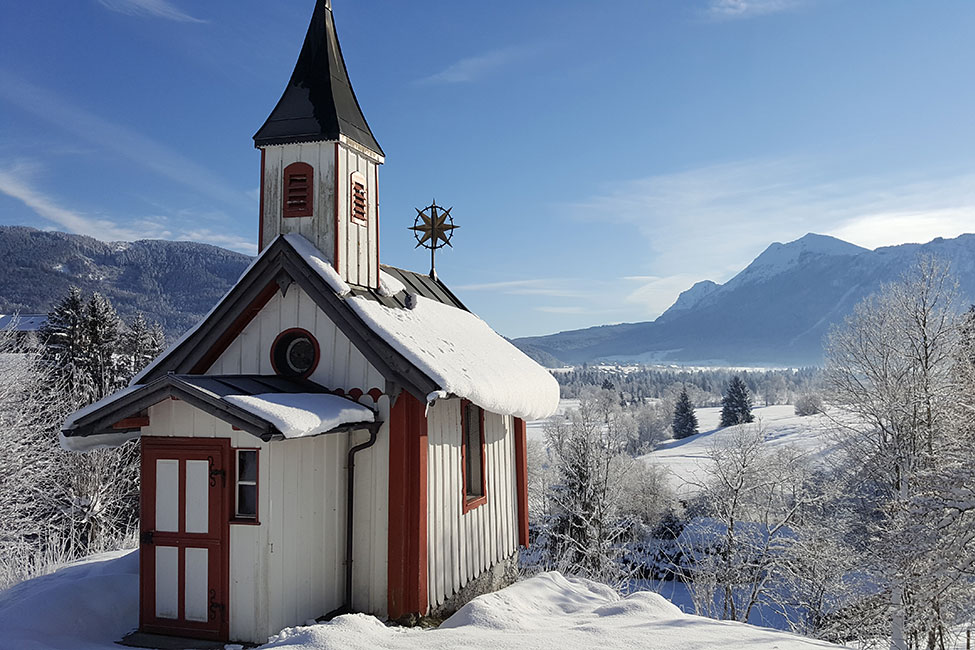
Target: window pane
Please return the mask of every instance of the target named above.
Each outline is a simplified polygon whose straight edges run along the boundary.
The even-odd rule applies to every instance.
[[[247,518],[255,518],[257,510],[257,485],[238,485],[237,512],[237,516]]]
[[[257,452],[252,450],[250,451],[242,450],[238,452],[238,480],[248,482],[257,482]]]
[[[481,444],[481,408],[469,403],[465,410],[465,424],[466,468],[466,491],[469,496],[483,496],[481,473],[482,468],[481,457],[482,453]]]

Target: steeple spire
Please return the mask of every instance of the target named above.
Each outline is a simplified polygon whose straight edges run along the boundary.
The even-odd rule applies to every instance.
[[[291,79],[282,97],[266,122],[253,138],[257,147],[294,143],[339,140],[340,134],[382,156],[383,152],[368,125],[353,91],[338,41],[330,0],[317,0],[315,11]]]

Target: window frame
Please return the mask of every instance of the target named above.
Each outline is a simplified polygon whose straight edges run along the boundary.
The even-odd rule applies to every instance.
[[[232,516],[230,523],[237,525],[261,525],[260,518],[260,448],[234,448],[234,475],[231,510]],[[255,512],[253,516],[241,516],[238,511],[239,485],[255,485]],[[240,452],[254,452],[255,458],[255,481],[241,483],[240,474]]]
[[[314,169],[308,163],[300,162],[294,162],[285,167],[283,174],[282,197],[282,217],[287,218],[313,217],[315,189],[314,180]],[[304,174],[306,178],[306,195],[304,208],[293,208],[289,206],[289,196],[292,184],[292,176]]]
[[[465,514],[487,503],[486,458],[485,427],[485,413],[483,408],[474,404],[468,400],[461,400],[461,472],[462,514]],[[479,417],[480,485],[480,494],[471,494],[468,490],[467,463],[468,443],[468,433],[467,426],[468,412],[471,408],[475,409]]]
[[[357,170],[351,173],[349,180],[349,212],[350,220],[361,225],[368,225],[369,210],[368,187],[365,175]],[[362,207],[363,209],[362,216],[357,216],[356,211],[356,185],[360,185],[362,189]]]
[[[320,345],[316,337],[310,332],[303,328],[290,328],[281,332],[274,340],[271,345],[270,352],[270,360],[272,368],[275,374],[283,377],[307,379],[316,371],[321,360],[321,350]],[[312,363],[308,370],[301,374],[294,374],[289,367],[282,368],[278,363],[277,354],[280,346],[284,344],[283,341],[291,337],[298,338],[303,337],[308,338],[314,347],[315,355]],[[287,359],[283,362],[287,365]]]

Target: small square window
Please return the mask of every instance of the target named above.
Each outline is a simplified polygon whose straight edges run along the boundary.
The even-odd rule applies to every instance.
[[[252,520],[256,521],[258,509],[258,491],[258,450],[237,450],[236,510],[235,518],[239,520]]]

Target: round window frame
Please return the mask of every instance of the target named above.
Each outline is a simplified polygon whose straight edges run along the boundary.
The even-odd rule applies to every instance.
[[[312,333],[302,328],[290,328],[278,334],[271,346],[269,355],[272,368],[275,374],[284,377],[306,379],[315,372],[319,364],[321,356],[320,345]],[[289,372],[290,368],[286,368],[284,373],[279,366],[276,359],[279,347],[284,345],[283,355],[286,360],[287,349],[297,338],[305,337],[312,343],[314,350],[314,358],[308,370],[301,374],[296,374]]]

